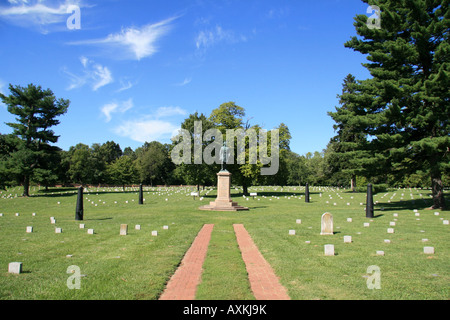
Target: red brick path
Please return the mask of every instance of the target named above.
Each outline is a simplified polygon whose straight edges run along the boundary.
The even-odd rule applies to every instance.
[[[290,300],[286,289],[280,284],[278,279],[270,265],[264,258],[254,243],[247,231],[242,224],[235,224],[233,225],[237,240],[247,270],[252,291],[257,300]]]
[[[202,270],[202,266],[206,255],[212,232],[214,225],[212,224],[205,224],[200,231],[189,249],[186,253],[179,267],[169,281],[164,292],[159,299],[162,300],[194,300],[198,283],[200,282]]]
[[[248,274],[249,280],[253,294],[257,300],[288,300],[290,299],[285,288],[280,284],[278,279],[270,265],[264,258],[256,246],[248,233],[242,224],[235,224],[233,225],[237,240]],[[198,234],[193,243],[185,255],[179,267],[169,281],[159,300],[194,300],[196,292],[197,286],[201,279],[202,267],[207,251],[214,225],[212,224],[205,224]]]

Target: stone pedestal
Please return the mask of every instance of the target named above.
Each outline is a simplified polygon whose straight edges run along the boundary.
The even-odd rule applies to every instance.
[[[226,170],[223,170],[217,173],[218,178],[217,191],[217,196],[216,200],[207,205],[199,207],[200,210],[221,211],[233,211],[248,210],[248,208],[246,207],[239,206],[237,202],[233,202],[231,198],[230,190],[231,182],[231,173]]]

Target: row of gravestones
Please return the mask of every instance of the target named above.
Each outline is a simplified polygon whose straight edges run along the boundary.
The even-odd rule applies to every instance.
[[[322,215],[321,220],[321,231],[320,235],[334,235],[333,222],[333,215],[327,212]],[[334,256],[334,244],[326,244],[324,247],[324,252],[325,256]],[[434,254],[435,252],[434,247],[430,247],[426,246],[423,250],[425,254]],[[344,243],[352,243],[352,236],[344,236]],[[394,234],[394,228],[388,228],[387,233]],[[443,225],[449,225],[449,220],[443,220]],[[295,230],[289,230],[289,235],[295,235]],[[384,255],[384,251],[377,251],[376,254],[379,255]],[[301,224],[301,219],[297,219],[296,222],[297,224]],[[352,218],[347,218],[347,222],[352,222]],[[390,226],[395,226],[395,222],[390,222]],[[370,223],[364,223],[364,227],[368,227]],[[386,239],[385,240],[386,243],[390,243],[390,240]],[[418,213],[415,209],[415,216],[418,216]],[[422,242],[425,242],[429,239],[422,239]],[[436,217],[440,213],[435,212]],[[394,218],[398,216],[397,214],[394,214]],[[308,240],[307,243],[311,243]]]

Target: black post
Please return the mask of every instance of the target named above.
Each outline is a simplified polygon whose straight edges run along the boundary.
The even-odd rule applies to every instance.
[[[78,194],[77,198],[76,209],[75,220],[83,220],[83,216],[84,212],[83,207],[83,188],[81,185],[78,189]]]
[[[142,205],[143,203],[143,188],[142,184],[140,184],[139,193],[139,204]]]
[[[373,198],[372,184],[368,184],[367,189],[366,208],[366,217],[368,218],[372,218],[374,217]]]
[[[309,187],[308,183],[306,183],[305,190],[305,202],[309,203],[310,202],[309,191]]]

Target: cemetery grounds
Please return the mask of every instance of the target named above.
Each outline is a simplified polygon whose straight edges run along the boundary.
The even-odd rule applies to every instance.
[[[228,212],[199,211],[198,207],[215,200],[216,192],[215,188],[205,188],[195,200],[191,195],[193,187],[144,187],[144,205],[138,205],[138,188],[88,188],[84,194],[84,221],[75,221],[77,190],[73,188],[31,188],[32,197],[21,198],[22,189],[18,187],[2,191],[0,197],[0,299],[5,300],[156,300],[204,224],[214,224],[201,279],[196,295],[197,300],[254,300],[247,274],[233,229],[233,224],[243,224],[264,257],[270,264],[292,300],[393,300],[448,300],[450,284],[449,211],[426,210],[431,204],[430,190],[409,188],[394,189],[374,194],[375,211],[373,220],[365,217],[366,194],[332,187],[310,187],[310,204],[304,201],[304,187],[251,187],[248,192],[257,192],[257,197],[244,197],[240,188],[231,187],[232,199],[241,205],[249,207],[250,211]],[[321,215],[326,212],[333,214],[334,235],[321,235]],[[80,269],[80,289],[68,287],[71,265]],[[371,266],[379,267],[379,289],[368,286],[372,274],[367,270]],[[7,273],[9,262],[23,262],[22,274]],[[324,256],[325,244],[334,244],[334,256]],[[120,224],[128,224],[128,235],[119,235]],[[424,254],[424,247],[434,247],[434,254]],[[344,243],[344,236],[352,236],[352,243]],[[28,226],[34,227],[31,233],[25,232]],[[62,233],[55,233],[55,228],[61,228]],[[94,229],[94,234],[88,234],[87,229]],[[55,223],[51,224],[50,217],[55,217]],[[394,229],[394,233],[387,233],[388,228]],[[290,230],[295,230],[295,235],[290,235]]]

